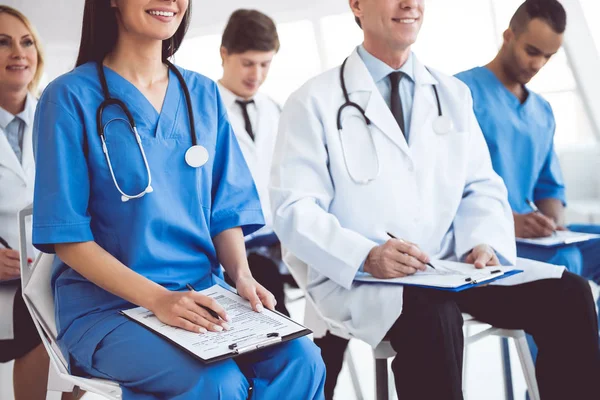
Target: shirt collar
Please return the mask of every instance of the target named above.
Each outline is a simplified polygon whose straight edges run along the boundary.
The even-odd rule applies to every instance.
[[[237,100],[239,100],[246,101],[240,97],[236,95],[219,82],[217,82],[220,91],[221,97],[227,109],[228,109],[234,105]],[[250,100],[257,100],[254,98]]]
[[[5,131],[8,125],[8,124],[12,122],[16,116],[25,123],[26,127],[31,127],[33,123],[35,111],[35,101],[32,95],[28,93],[26,99],[24,110],[20,113],[15,116],[1,107],[0,108],[0,127]]]
[[[391,73],[397,71],[401,71],[415,83],[413,59],[414,59],[412,51],[407,60],[402,66],[402,67],[396,70],[393,69],[382,61],[369,53],[364,47],[364,45],[360,45],[357,50],[359,55],[361,58],[376,84],[380,81],[385,78]]]

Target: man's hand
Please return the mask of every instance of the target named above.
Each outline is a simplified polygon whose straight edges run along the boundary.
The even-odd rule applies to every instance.
[[[551,236],[557,228],[556,223],[550,218],[538,212],[533,212],[528,214],[521,214],[513,213],[516,237],[523,238],[537,238]]]
[[[467,257],[465,262],[470,264],[474,264],[475,268],[479,269],[483,269],[487,266],[501,265],[492,247],[484,244],[480,244],[473,248]]]
[[[364,265],[364,271],[379,279],[386,279],[402,277],[413,274],[419,270],[423,271],[427,268],[425,263],[429,262],[429,257],[414,244],[400,239],[390,239],[385,244],[374,247],[369,253]]]

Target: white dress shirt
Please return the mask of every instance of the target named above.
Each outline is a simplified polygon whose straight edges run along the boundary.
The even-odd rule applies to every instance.
[[[254,142],[246,129],[242,107],[235,100],[243,100],[226,88],[219,82],[218,86],[223,101],[227,109],[230,122],[240,145],[242,152],[251,172],[258,191],[265,219],[265,227],[256,233],[261,234],[272,232],[272,216],[268,188],[272,161],[281,109],[270,97],[259,92],[253,97],[254,102],[247,105],[248,112],[254,136]]]

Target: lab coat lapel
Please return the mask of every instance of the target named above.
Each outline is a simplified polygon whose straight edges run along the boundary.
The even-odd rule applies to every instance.
[[[26,183],[27,183],[26,177],[23,168],[8,141],[6,134],[2,128],[0,128],[0,164],[6,168],[11,170],[18,176]],[[25,142],[24,145],[25,148]]]
[[[346,66],[345,77],[347,89],[351,99],[364,108],[367,118],[397,146],[405,153],[410,156],[410,150],[403,134],[390,109],[377,88],[373,79],[364,63],[355,49],[348,59]],[[364,105],[364,97],[356,94],[360,92],[369,92],[366,105]]]
[[[422,138],[425,130],[431,130],[434,119],[438,114],[437,104],[432,86],[438,84],[438,82],[423,64],[414,56],[415,92],[411,119],[411,133],[410,137],[411,143]]]
[[[24,171],[24,175],[26,178],[28,185],[33,185],[34,181],[35,173],[35,168],[34,153],[32,141],[32,128],[29,124],[25,130],[23,140],[22,165],[22,171]]]

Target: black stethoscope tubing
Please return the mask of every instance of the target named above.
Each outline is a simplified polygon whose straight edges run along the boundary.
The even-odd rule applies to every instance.
[[[135,121],[130,111],[125,103],[118,99],[111,97],[109,90],[102,63],[96,63],[97,69],[104,96],[104,100],[98,107],[96,115],[97,130],[101,138],[105,139],[104,126],[102,123],[102,117],[104,109],[111,105],[119,106],[125,114],[133,130],[136,129]],[[190,93],[186,83],[180,71],[170,62],[166,60],[166,64],[169,70],[175,74],[184,92],[188,114],[189,127],[192,141],[192,146],[197,146],[197,140],[193,112]]]
[[[342,131],[342,123],[341,119],[343,110],[348,107],[356,108],[361,114],[365,120],[366,124],[370,126],[371,122],[370,120],[366,115],[364,109],[354,102],[350,100],[346,85],[344,76],[345,68],[348,58],[346,58],[342,64],[340,71],[340,80],[341,86],[345,100],[345,103],[341,105],[338,110],[337,119],[337,125],[338,131]],[[443,116],[441,104],[438,91],[436,85],[432,85],[432,86],[436,100],[438,112],[438,116],[441,117]]]

